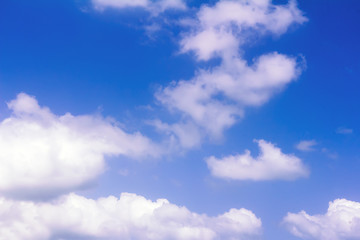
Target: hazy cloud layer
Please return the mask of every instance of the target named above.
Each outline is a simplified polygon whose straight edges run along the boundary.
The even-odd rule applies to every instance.
[[[304,141],[300,141],[296,146],[297,149],[301,151],[310,152],[308,151],[312,151],[316,150],[314,148],[318,143],[314,140],[302,140]]]
[[[284,219],[284,223],[292,234],[303,239],[326,240],[333,240],[356,239],[360,239],[360,203],[343,199],[337,199],[329,203],[328,211],[323,215],[309,215],[304,211],[297,213],[289,213]]]
[[[97,239],[108,240],[112,239],[135,240],[151,239],[156,240],[176,239],[181,240],[249,239],[260,234],[261,230],[261,220],[250,211],[245,209],[232,209],[225,213],[216,217],[211,217],[194,213],[185,208],[170,203],[165,199],[159,199],[154,202],[138,195],[127,193],[122,193],[119,199],[112,196],[95,200],[85,198],[74,194],[70,194],[52,202],[46,203],[21,202],[0,198],[0,235],[2,239],[15,240],[80,239]]]
[[[250,151],[246,150],[244,154],[232,155],[219,159],[213,156],[206,159],[207,164],[213,176],[220,178],[238,180],[254,180],[254,181],[278,179],[287,180],[293,180],[301,177],[305,177],[309,175],[309,171],[299,158],[293,155],[282,153],[281,149],[268,142],[261,140],[257,140],[260,150],[260,154],[256,158],[252,157]]]
[[[27,196],[48,194],[53,195],[79,187],[91,181],[105,170],[105,156],[113,156],[122,155],[135,158],[157,156],[160,149],[147,138],[138,133],[129,134],[123,131],[115,122],[96,116],[88,115],[74,116],[69,113],[59,116],[52,113],[48,108],[40,106],[34,97],[21,93],[16,99],[8,103],[8,107],[13,112],[11,116],[3,120],[0,124],[0,192]]]

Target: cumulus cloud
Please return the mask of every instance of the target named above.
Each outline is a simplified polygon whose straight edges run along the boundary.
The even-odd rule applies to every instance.
[[[261,220],[250,211],[245,209],[231,209],[227,212],[216,217],[211,217],[191,212],[186,208],[169,203],[167,199],[159,199],[153,202],[135,194],[122,193],[119,199],[112,196],[95,200],[86,198],[75,194],[70,194],[48,203],[36,203],[25,201],[16,201],[0,198],[0,234],[3,239],[12,240],[19,240],[76,239],[125,239],[141,240],[146,239],[162,240],[172,239],[185,240],[248,239],[261,233]]]
[[[16,99],[8,103],[8,107],[12,112],[11,116],[0,122],[0,192],[12,194],[29,195],[57,194],[63,191],[80,187],[90,182],[105,170],[105,157],[122,155],[135,158],[156,157],[160,152],[159,148],[138,132],[130,134],[125,132],[113,121],[96,116],[88,115],[74,116],[69,113],[59,116],[52,113],[48,108],[40,106],[34,97],[21,93]]]
[[[313,151],[316,149],[312,148],[318,144],[315,140],[303,140],[305,141],[300,141],[296,146],[297,149],[301,151]]]
[[[360,239],[360,203],[343,199],[337,199],[334,201],[329,203],[329,207],[327,213],[323,215],[309,215],[304,211],[297,213],[288,213],[284,219],[284,223],[292,234],[300,238],[305,239],[328,240]]]
[[[301,11],[297,8],[296,1],[291,0],[287,5],[273,5],[270,0],[252,0],[248,1],[240,0],[221,0],[213,6],[204,5],[197,14],[197,18],[191,25],[192,29],[180,42],[182,52],[193,51],[199,60],[208,60],[214,56],[229,57],[233,57],[238,55],[238,47],[247,42],[248,38],[253,34],[261,35],[266,34],[272,34],[279,35],[285,33],[290,26],[295,23],[301,24],[307,20]]]
[[[196,19],[185,21],[190,28],[189,32],[184,32],[180,41],[181,52],[194,52],[198,60],[208,60],[216,57],[220,58],[220,65],[204,70],[199,69],[193,79],[174,82],[158,91],[155,97],[158,101],[172,111],[180,113],[187,123],[192,122],[203,132],[212,138],[219,139],[224,131],[243,117],[245,108],[251,106],[259,106],[265,103],[273,96],[297,78],[301,72],[301,67],[297,59],[275,52],[266,54],[254,59],[252,63],[248,63],[241,55],[241,46],[254,36],[260,36],[266,34],[272,34],[277,36],[285,32],[293,23],[302,24],[306,19],[296,5],[294,0],[285,5],[274,5],[268,0],[235,1],[223,0],[212,6],[203,6],[197,14]]]
[[[206,159],[207,164],[213,176],[220,178],[238,180],[254,180],[254,181],[278,179],[287,180],[293,180],[297,178],[309,176],[309,170],[304,165],[300,159],[293,155],[283,153],[280,148],[276,147],[272,143],[261,140],[256,140],[260,149],[260,153],[258,157],[254,158],[249,150],[246,150],[244,154],[232,155],[219,159],[213,156]]]
[[[170,9],[184,10],[186,9],[186,5],[184,1],[182,0],[155,0],[157,1],[149,0],[92,0],[92,2],[96,9],[103,10],[101,9],[110,8],[122,9],[131,8],[140,8],[146,11],[148,11],[155,15]]]
[[[299,70],[295,59],[286,56],[278,53],[273,53],[264,55],[257,59],[254,64],[249,66],[244,60],[239,59],[235,59],[225,62],[220,66],[208,71],[202,70],[191,81],[180,81],[162,89],[156,95],[157,100],[170,109],[179,111],[189,118],[196,124],[206,130],[212,136],[217,137],[221,136],[222,132],[234,124],[237,120],[243,116],[244,107],[249,106],[258,106],[269,100],[275,93],[279,91],[298,76]]]

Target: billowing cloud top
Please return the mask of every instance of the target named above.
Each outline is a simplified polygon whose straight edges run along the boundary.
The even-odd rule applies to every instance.
[[[297,213],[289,213],[284,219],[284,223],[292,234],[303,239],[329,240],[360,239],[360,203],[343,199],[337,199],[329,203],[329,207],[327,213],[323,215],[309,215],[304,211]]]
[[[170,203],[165,199],[160,199],[154,202],[136,194],[122,193],[119,199],[112,196],[96,200],[88,199],[73,193],[49,203],[36,203],[24,201],[16,201],[0,198],[0,217],[1,221],[0,230],[1,239],[12,240],[37,240],[60,239],[99,239],[108,240],[112,239],[155,240],[165,240],[169,239],[182,240],[248,239],[259,234],[261,230],[261,220],[250,211],[245,209],[233,209],[216,217],[210,217],[194,213],[185,208]]]
[[[155,156],[159,154],[159,148],[148,139],[139,133],[129,134],[125,132],[114,123],[98,116],[87,115],[79,116],[74,116],[68,113],[62,116],[58,116],[52,113],[48,108],[40,106],[34,97],[21,93],[16,99],[8,103],[8,107],[12,112],[12,116],[3,120],[0,124],[0,192],[5,193],[25,195],[39,195],[46,194],[55,195],[61,192],[77,188],[91,181],[104,171],[105,164],[104,157],[110,155],[114,156],[121,155],[137,158],[149,156]]]

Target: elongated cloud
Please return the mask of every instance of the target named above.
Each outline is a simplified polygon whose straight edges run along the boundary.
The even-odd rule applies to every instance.
[[[193,78],[187,81],[181,80],[159,90],[156,95],[157,100],[173,112],[179,112],[182,116],[182,123],[187,125],[194,124],[198,127],[203,137],[207,135],[213,138],[220,138],[223,132],[242,118],[246,107],[255,106],[260,106],[270,100],[272,96],[279,92],[298,77],[301,72],[301,67],[295,58],[275,52],[265,54],[253,60],[253,63],[249,63],[241,56],[242,46],[250,40],[266,34],[270,34],[278,36],[286,32],[289,27],[294,24],[301,24],[307,20],[297,7],[294,0],[285,5],[274,5],[268,0],[254,0],[248,1],[222,0],[211,6],[203,6],[198,12],[195,19],[185,21],[190,30],[184,32],[180,41],[181,53],[191,52],[195,53],[197,60],[209,60],[215,58],[220,58],[220,65],[204,70],[199,70]],[[174,123],[172,134],[180,139],[184,139],[184,134],[180,137],[175,128],[180,123]],[[167,131],[173,128],[170,124]]]
[[[303,140],[305,141],[300,141],[296,146],[297,149],[301,151],[310,152],[308,151],[312,151],[316,150],[314,148],[318,143],[314,140]]]
[[[309,172],[300,159],[293,155],[282,153],[281,149],[268,142],[261,140],[257,140],[260,150],[260,155],[256,158],[252,157],[250,151],[246,150],[244,154],[234,155],[229,156],[219,159],[213,156],[206,159],[207,164],[213,176],[226,179],[243,180],[254,180],[254,181],[278,179],[287,180],[291,180],[302,177],[308,176]]]
[[[344,135],[348,134],[352,134],[354,132],[353,129],[350,128],[340,127],[336,130],[336,133],[340,134],[344,134]]]
[[[39,195],[46,194],[55,195],[65,191],[77,188],[91,181],[105,170],[105,156],[115,156],[122,155],[135,158],[154,156],[159,155],[159,148],[148,139],[139,133],[130,134],[125,132],[115,123],[97,116],[88,115],[74,116],[69,113],[62,116],[58,116],[52,113],[48,108],[40,106],[34,97],[21,93],[15,99],[7,104],[12,113],[11,117],[4,119],[0,124],[0,192],[5,193],[25,195]]]
[[[138,8],[151,12],[151,13],[156,15],[167,10],[171,9],[184,10],[186,9],[186,5],[184,1],[182,0],[155,0],[157,1],[149,0],[92,0],[93,5],[99,10],[107,8],[125,9],[128,8]]]
[[[360,203],[343,199],[337,199],[329,203],[329,207],[327,213],[323,215],[309,215],[304,211],[297,213],[289,213],[284,219],[284,223],[292,234],[302,239],[329,240],[360,239]]]
[[[159,240],[175,239],[182,240],[248,239],[261,233],[261,220],[250,211],[245,209],[232,209],[225,213],[216,217],[211,217],[194,213],[185,208],[170,203],[165,199],[159,199],[154,202],[138,195],[127,193],[122,193],[119,199],[112,196],[95,200],[85,198],[75,194],[70,194],[50,203],[19,202],[0,198],[0,235],[2,239],[14,240],[79,239],[97,239],[108,240],[112,239],[135,240]]]

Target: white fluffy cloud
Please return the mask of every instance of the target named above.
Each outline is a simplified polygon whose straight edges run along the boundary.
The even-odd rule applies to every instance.
[[[306,19],[293,0],[286,5],[274,5],[268,0],[235,1],[227,0],[221,0],[213,6],[203,6],[199,11],[194,21],[186,21],[190,27],[190,31],[184,34],[180,43],[182,52],[194,52],[199,60],[208,60],[215,57],[220,57],[221,62],[218,66],[205,70],[199,70],[194,78],[188,81],[183,81],[174,82],[168,86],[159,90],[156,95],[158,101],[172,111],[176,111],[182,114],[185,122],[193,122],[204,134],[216,139],[222,136],[223,131],[231,126],[244,115],[245,106],[260,106],[266,102],[274,95],[299,76],[301,69],[296,59],[276,52],[265,54],[255,59],[251,65],[240,56],[240,46],[254,35],[258,36],[268,33],[279,35],[283,33],[294,23],[303,23]],[[174,135],[179,137],[174,130]]]
[[[292,234],[300,238],[305,239],[328,240],[360,239],[360,203],[343,199],[337,199],[334,201],[329,203],[329,207],[327,213],[323,215],[309,215],[304,211],[297,213],[289,213],[284,219],[284,223]]]
[[[251,67],[242,59],[234,59],[221,65],[210,71],[200,71],[196,77],[189,81],[180,81],[162,89],[158,92],[156,96],[159,101],[170,109],[178,110],[215,137],[219,137],[225,129],[233,125],[237,119],[243,116],[244,107],[249,106],[258,106],[266,102],[273,95],[297,77],[299,72],[297,68],[295,59],[276,53],[261,56]]]
[[[155,15],[170,9],[186,10],[186,5],[184,1],[182,0],[154,0],[156,1],[148,0],[92,0],[93,5],[98,9],[111,8],[123,9],[128,8],[140,8],[150,12]]]
[[[160,153],[158,148],[150,140],[138,133],[129,134],[125,132],[112,121],[96,116],[88,115],[74,116],[69,113],[62,116],[58,116],[52,113],[48,108],[40,106],[34,97],[21,93],[16,99],[8,103],[8,107],[13,112],[11,116],[0,122],[0,192],[14,194],[32,195],[55,194],[82,186],[92,180],[104,171],[105,167],[104,157],[122,155],[136,158],[151,156],[156,156]]]
[[[191,212],[186,208],[169,203],[166,199],[159,199],[154,202],[138,195],[127,193],[122,193],[119,199],[112,196],[96,200],[88,199],[73,193],[48,203],[36,203],[24,201],[16,201],[0,198],[0,235],[2,239],[13,240],[36,240],[85,238],[90,239],[134,239],[165,240],[170,239],[187,240],[248,239],[261,233],[261,220],[250,211],[245,209],[232,209],[225,213],[216,217],[210,217]]]
[[[307,20],[296,6],[296,1],[292,0],[286,5],[273,5],[270,0],[252,0],[248,1],[242,0],[221,0],[213,6],[203,6],[197,14],[197,18],[194,24],[192,24],[192,31],[183,38],[181,42],[182,52],[194,51],[199,60],[207,60],[215,56],[228,57],[238,56],[238,47],[247,42],[248,38],[253,34],[261,35],[270,33],[277,35],[283,34],[292,24],[297,23],[301,24]]]
[[[244,154],[234,155],[228,156],[221,159],[212,156],[206,159],[207,164],[213,176],[226,179],[243,180],[252,180],[256,181],[277,179],[292,180],[300,177],[304,177],[308,176],[309,172],[300,159],[293,155],[282,153],[281,149],[268,142],[261,140],[257,140],[260,150],[260,154],[257,158],[252,157],[250,151],[246,150]]]
[[[315,146],[318,144],[315,140],[303,140],[305,141],[300,141],[296,146],[297,149],[301,151],[313,151],[315,150],[314,147]]]

